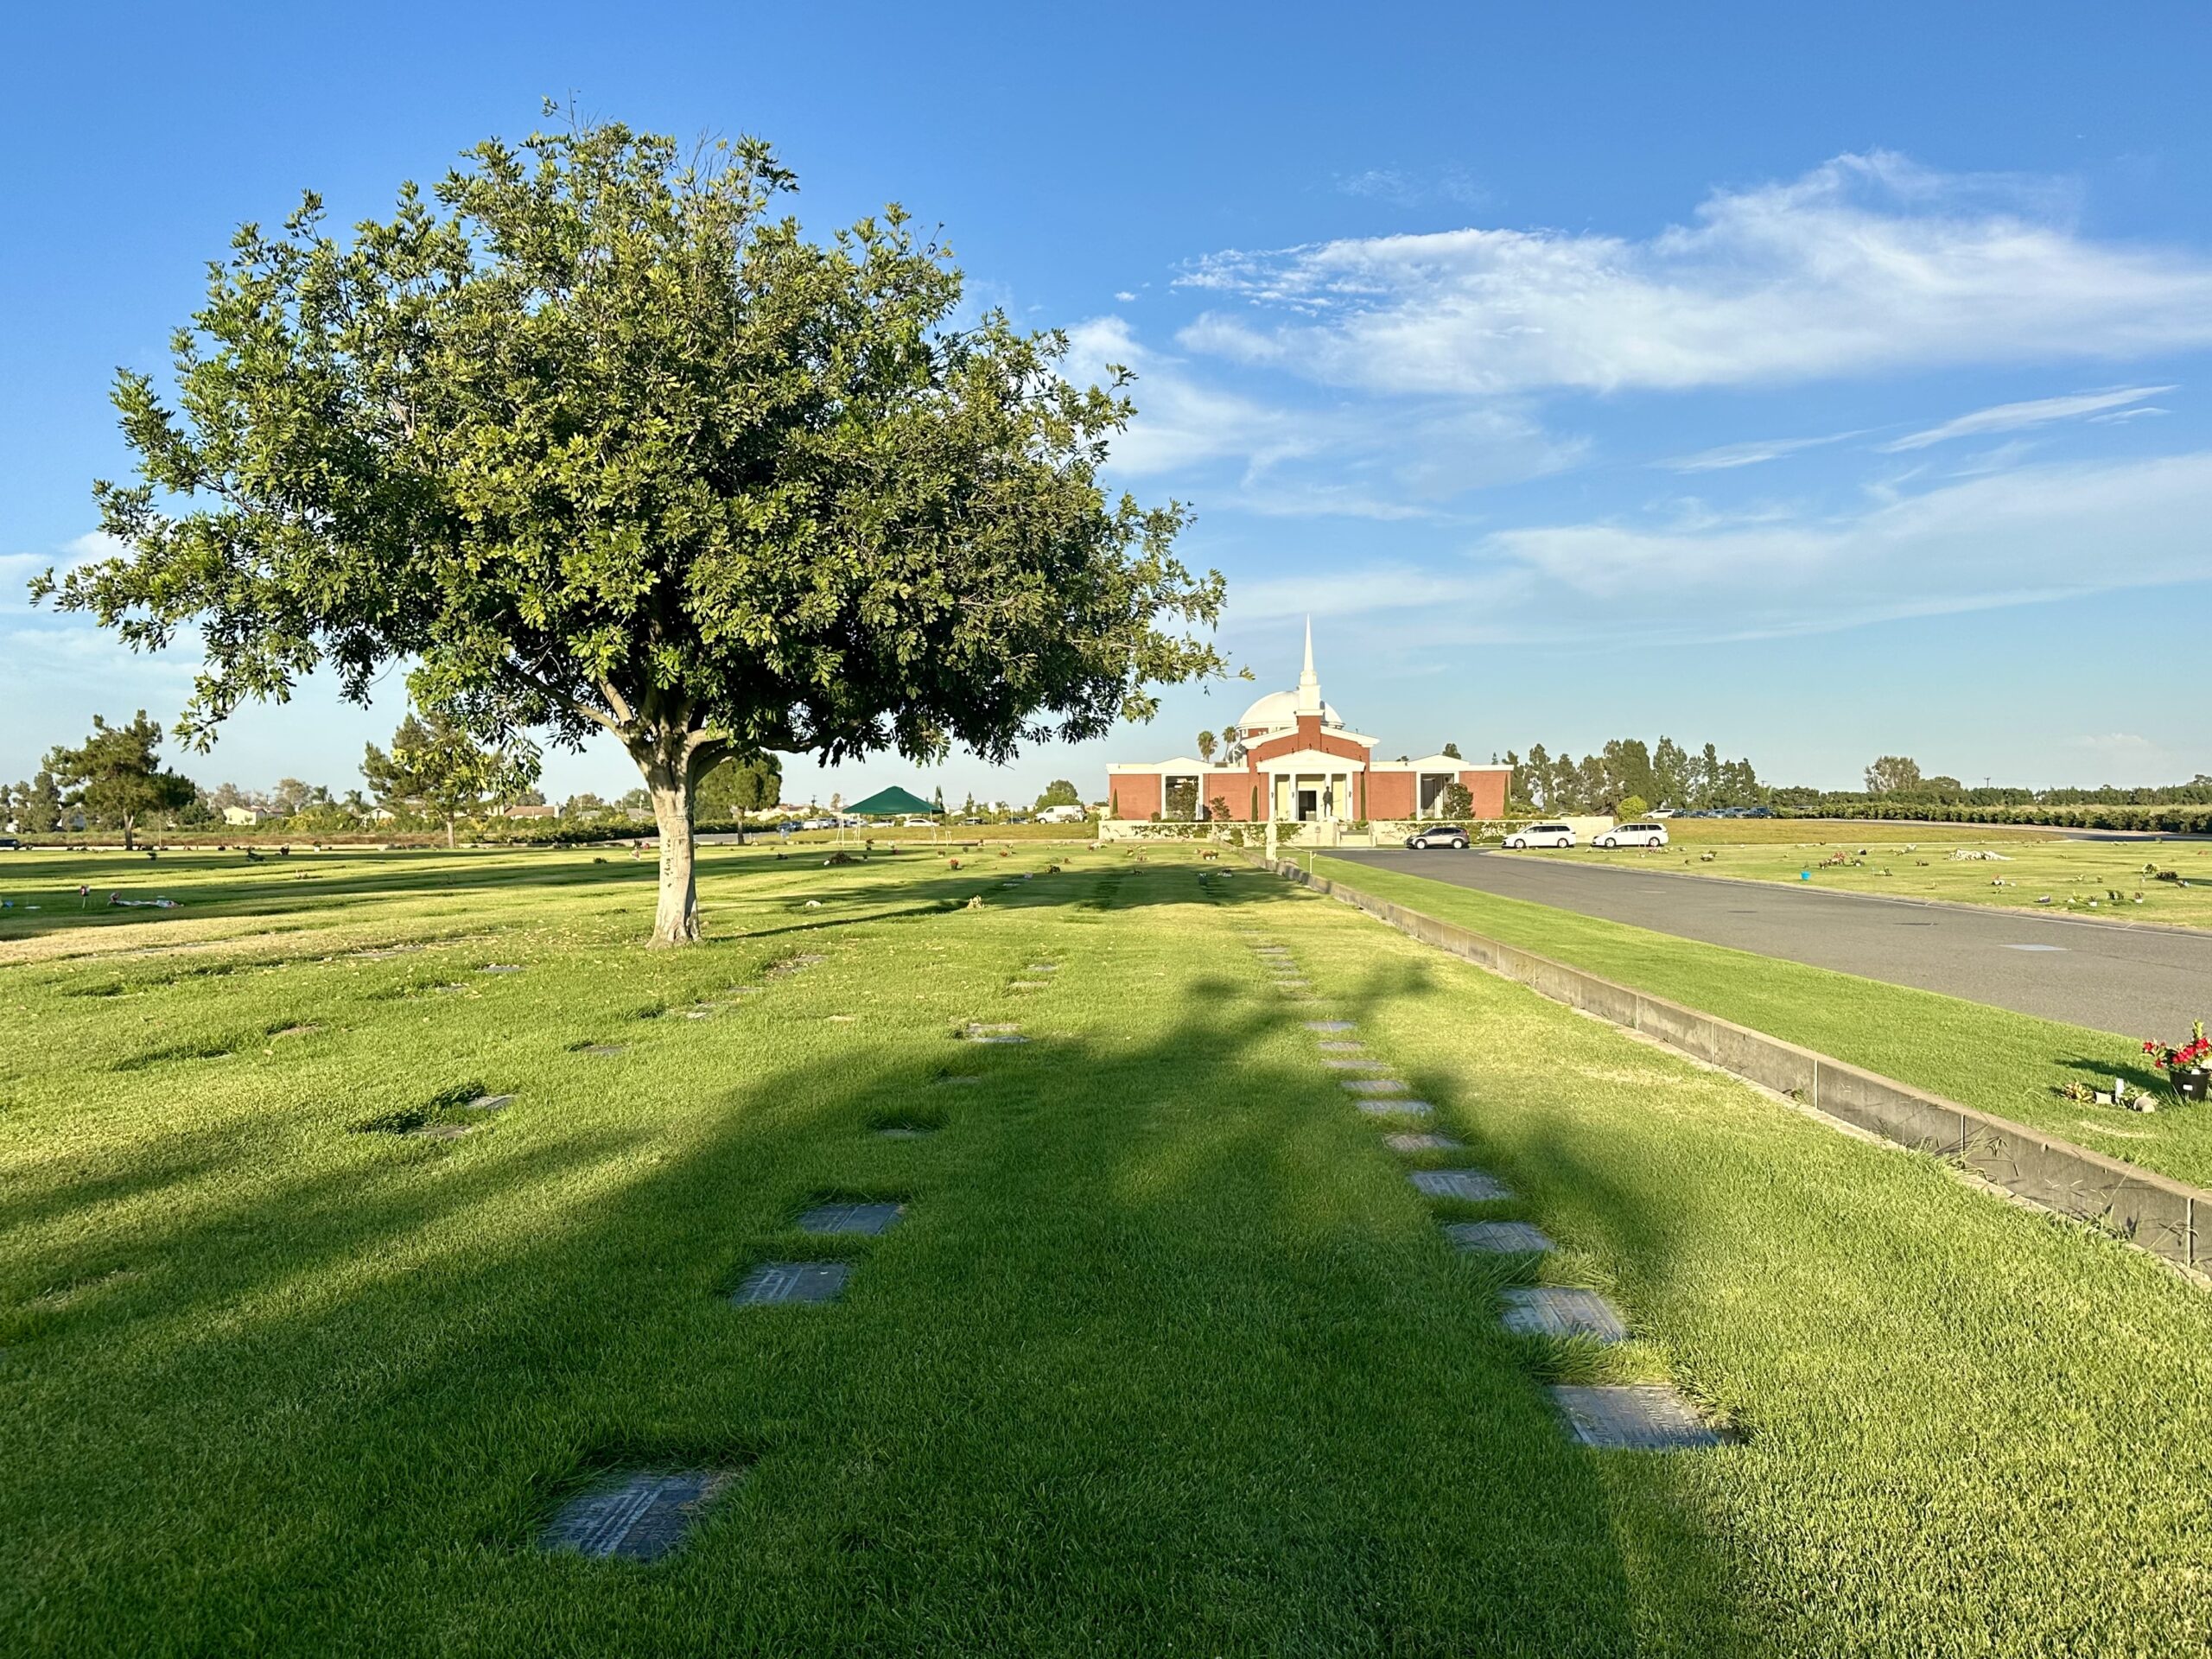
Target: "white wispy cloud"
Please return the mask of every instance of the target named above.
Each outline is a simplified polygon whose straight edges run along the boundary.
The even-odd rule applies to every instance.
[[[1334,516],[1382,519],[1433,518],[1456,495],[1471,489],[1537,477],[1573,464],[1586,450],[1582,439],[1554,435],[1516,401],[1414,400],[1392,405],[1356,399],[1318,406],[1249,397],[1193,372],[1186,359],[1148,347],[1125,318],[1105,315],[1071,327],[1068,372],[1077,378],[1101,379],[1116,363],[1135,372],[1136,419],[1111,445],[1112,466],[1123,475],[1142,478],[1226,466],[1234,475],[1208,494],[1211,504],[1279,516]]]
[[[1481,556],[1537,575],[1556,594],[1573,596],[1579,621],[1631,631],[1649,627],[1709,638],[1815,632],[1888,618],[1951,613],[2202,578],[2209,566],[2203,524],[2212,521],[2212,451],[2129,462],[2024,466],[1877,503],[1854,515],[1798,517],[1712,532],[1603,522],[1502,530],[1485,539]]]
[[[1438,566],[1403,561],[1358,570],[1274,577],[1231,584],[1230,614],[1240,620],[1313,613],[1350,618],[1389,613],[1393,648],[1510,639],[1526,643],[1696,642],[1822,632],[1895,618],[1956,613],[2203,578],[2209,569],[2204,525],[2212,522],[2212,451],[2127,463],[2029,465],[1878,500],[1847,513],[1774,505],[1734,515],[1675,501],[1630,518],[1520,526],[1485,534],[1462,558]]]
[[[1456,166],[1432,171],[1410,171],[1395,168],[1376,168],[1338,177],[1337,187],[1344,194],[1383,200],[1400,207],[1416,207],[1440,201],[1468,207],[1480,206],[1488,200],[1489,193],[1470,175]]]
[[[2114,410],[2175,389],[2168,385],[2119,388],[2000,404],[1978,410],[1877,446],[1885,453],[1910,451],[1960,437],[2016,430]]]
[[[1476,228],[1209,255],[1179,279],[1182,287],[1243,303],[1199,317],[1179,336],[1187,349],[1278,367],[1326,383],[1404,392],[1456,394],[1764,385],[1968,363],[2113,358],[2212,344],[2212,262],[2192,251],[2091,239],[2068,221],[2060,191],[2024,180],[1939,174],[1881,153],[1840,157],[1791,182],[1713,193],[1686,223],[1641,239],[1560,231]]]
[[[1811,437],[1746,441],[1664,461],[1657,464],[1681,474],[1728,470],[1762,463],[1812,448],[1830,445],[1859,435],[1855,430]]]

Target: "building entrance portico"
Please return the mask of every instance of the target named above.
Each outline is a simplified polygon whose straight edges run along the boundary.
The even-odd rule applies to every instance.
[[[1277,771],[1277,762],[1261,766],[1272,778],[1269,818],[1292,822],[1348,821],[1357,817],[1353,772],[1344,769],[1324,769],[1295,765]]]

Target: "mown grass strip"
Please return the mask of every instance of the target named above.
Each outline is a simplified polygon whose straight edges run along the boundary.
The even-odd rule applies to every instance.
[[[1319,859],[1315,874],[1519,946],[2188,1182],[2212,1185],[2212,1110],[2184,1108],[2152,1114],[2120,1112],[2063,1098],[2060,1088],[2121,1076],[2146,1090],[2164,1087],[2143,1065],[2139,1046],[2123,1038],[1923,991],[1694,941],[1346,861]]]

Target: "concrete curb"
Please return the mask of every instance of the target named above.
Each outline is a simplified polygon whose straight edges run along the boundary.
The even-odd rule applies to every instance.
[[[1265,866],[1272,872],[1361,909],[1416,940],[1498,972],[1560,1002],[1637,1032],[1898,1145],[1952,1159],[2016,1198],[2071,1218],[2103,1224],[2138,1247],[2183,1268],[2212,1273],[2212,1193],[1662,998],[1611,982],[1279,861]]]

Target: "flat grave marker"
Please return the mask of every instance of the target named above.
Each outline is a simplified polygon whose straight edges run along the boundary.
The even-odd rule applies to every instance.
[[[888,1230],[904,1214],[906,1207],[902,1203],[856,1201],[817,1205],[802,1213],[795,1224],[798,1230],[810,1234],[878,1236]]]
[[[1385,1136],[1384,1144],[1391,1150],[1405,1154],[1464,1149],[1465,1143],[1448,1135],[1431,1132],[1400,1132]]]
[[[1059,972],[1059,965],[1056,963],[1037,963],[1027,964],[1025,970],[1031,973],[1047,974]]]
[[[1626,1340],[1627,1332],[1618,1311],[1599,1293],[1584,1288],[1559,1287],[1517,1287],[1506,1289],[1502,1321],[1505,1328],[1518,1334],[1556,1338],[1588,1337],[1606,1344]]]
[[[1322,1062],[1325,1068],[1340,1071],[1368,1071],[1389,1069],[1390,1063],[1378,1058],[1362,1058],[1325,1057]]]
[[[1382,1096],[1359,1099],[1356,1103],[1361,1113],[1374,1116],[1405,1116],[1425,1117],[1431,1116],[1434,1108],[1428,1102],[1411,1098]]]
[[[1513,1197],[1507,1186],[1486,1172],[1469,1169],[1410,1171],[1407,1179],[1424,1196],[1485,1203]]]
[[[1303,1021],[1304,1029],[1319,1033],[1334,1033],[1347,1032],[1356,1029],[1356,1023],[1351,1020],[1332,1020]]]
[[[1349,1092],[1366,1096],[1405,1093],[1408,1086],[1403,1080],[1394,1078],[1355,1078],[1342,1080],[1340,1087]]]
[[[850,1276],[852,1264],[842,1262],[760,1262],[748,1272],[728,1299],[734,1306],[791,1303],[818,1304],[832,1301],[841,1294]]]
[[[1020,1032],[1018,1025],[1008,1023],[969,1022],[958,1034],[961,1040],[975,1043],[991,1044],[1020,1044],[1027,1040]]]
[[[1364,1052],[1363,1044],[1356,1041],[1325,1039],[1317,1044],[1318,1051],[1325,1053],[1358,1054]]]
[[[1570,1434],[1580,1444],[1597,1449],[1669,1451],[1713,1448],[1723,1444],[1722,1437],[1700,1418],[1694,1408],[1671,1387],[1662,1384],[1603,1386],[1554,1385],[1548,1391],[1565,1419]]]
[[[1549,1253],[1557,1247],[1535,1224],[1520,1221],[1481,1221],[1449,1224],[1442,1229],[1447,1240],[1455,1249],[1468,1252],[1503,1255]]]
[[[613,1475],[564,1504],[544,1532],[542,1546],[550,1550],[580,1554],[590,1559],[618,1559],[643,1562],[658,1560],[679,1547],[695,1521],[740,1477],[736,1471],[689,1470],[671,1472],[634,1471]]]
[[[518,1096],[512,1093],[480,1095],[463,1103],[465,1109],[488,1113],[502,1110],[513,1103]]]
[[[480,973],[502,975],[519,973],[525,970],[522,964],[493,963],[484,965],[478,969]]]

